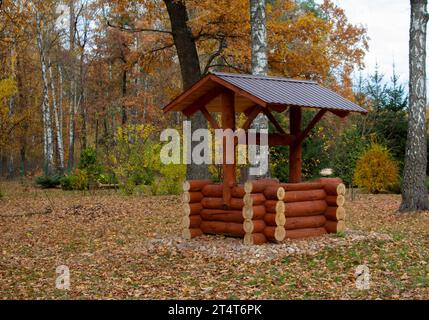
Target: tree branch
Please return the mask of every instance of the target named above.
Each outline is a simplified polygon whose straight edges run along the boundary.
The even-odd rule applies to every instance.
[[[212,54],[209,58],[203,72],[203,75],[205,75],[208,71],[211,66],[211,64],[215,58],[219,56],[223,51],[226,47],[226,45],[225,38],[222,38],[219,43],[219,47],[217,51]]]
[[[132,33],[145,32],[154,32],[168,34],[172,35],[173,34],[172,31],[155,29],[147,28],[128,28],[123,26],[117,25],[112,24],[110,21],[107,21],[107,25],[110,27],[119,29],[119,30]]]

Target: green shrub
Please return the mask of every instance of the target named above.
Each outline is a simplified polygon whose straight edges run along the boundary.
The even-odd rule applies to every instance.
[[[276,178],[283,182],[287,182],[289,177],[289,147],[279,146],[277,147],[270,147],[270,173],[273,178]]]
[[[101,173],[98,178],[98,182],[102,183],[103,184],[117,184],[118,182],[117,178],[116,177],[113,173]]]
[[[356,125],[354,125],[344,131],[342,135],[336,140],[332,147],[330,154],[331,162],[331,166],[334,176],[340,177],[347,185],[353,185],[353,177],[358,159],[366,148],[368,143],[366,139],[363,138]]]
[[[152,193],[156,195],[169,194],[179,194],[183,191],[182,188],[183,181],[185,180],[186,170],[186,165],[177,165],[172,164],[161,167],[160,172],[161,176],[154,180],[152,184]]]
[[[73,186],[72,180],[72,176],[70,175],[66,176],[65,176],[60,179],[60,183],[61,187],[62,190],[66,190],[69,191],[74,189]]]
[[[319,177],[320,170],[331,165],[329,161],[329,150],[332,140],[332,136],[336,132],[329,126],[324,126],[324,119],[312,130],[307,138],[303,141],[302,150],[302,180],[310,180]],[[289,146],[277,146],[270,148],[270,172],[271,176],[277,178],[281,181],[286,182],[289,178]],[[305,110],[302,115],[303,117],[303,129],[307,126],[316,114],[314,111]],[[288,125],[288,121],[285,115],[280,116],[276,114],[277,119],[285,129]]]
[[[132,194],[136,191],[136,186],[143,185],[151,185],[155,183],[155,177],[161,175],[160,171],[163,166],[160,160],[159,153],[161,148],[161,144],[151,137],[158,139],[155,129],[152,125],[130,125],[124,128],[119,127],[115,135],[115,145],[111,151],[109,158],[110,165],[117,179],[119,186],[123,193],[128,194]]]
[[[90,183],[94,183],[99,180],[101,173],[102,175],[103,169],[102,165],[98,161],[96,152],[93,148],[89,147],[81,151],[78,167],[80,170],[84,170],[86,172],[88,181]]]
[[[378,193],[391,187],[398,183],[399,171],[397,163],[393,160],[391,155],[387,148],[377,143],[372,143],[370,147],[364,152],[357,162],[354,178],[355,183],[360,187],[366,188],[368,190],[372,193]]]
[[[35,181],[37,185],[38,185],[43,188],[55,188],[60,185],[61,176],[57,175],[53,175],[55,176],[43,176],[37,177]]]
[[[87,190],[89,186],[89,178],[88,174],[86,170],[76,169],[74,173],[71,175],[63,177],[60,181],[61,185],[62,190]]]

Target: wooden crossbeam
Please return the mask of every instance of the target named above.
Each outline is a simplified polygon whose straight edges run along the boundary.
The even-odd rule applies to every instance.
[[[208,111],[206,107],[204,106],[203,105],[200,109],[200,110],[203,114],[206,119],[210,124],[212,128],[217,129],[219,129],[220,128],[217,122],[213,117]]]
[[[184,115],[188,117],[192,115],[196,112],[200,110],[202,106],[206,106],[209,103],[215,98],[222,92],[222,88],[216,87],[205,94],[198,99],[190,106],[186,108],[182,111]]]
[[[275,118],[271,112],[267,108],[263,108],[262,110],[263,112],[268,118],[275,127],[279,133],[286,134],[286,132],[284,130]]]
[[[261,111],[262,108],[260,106],[256,105],[250,108],[250,109],[247,113],[247,119],[244,124],[243,123],[242,129],[247,130],[249,129],[253,121]],[[246,115],[246,112],[245,113]]]
[[[309,133],[321,119],[327,111],[326,109],[322,109],[324,110],[320,110],[314,117],[303,131],[299,134],[294,142],[294,144],[301,144],[306,137],[307,137]]]
[[[268,145],[271,146],[286,146],[290,145],[294,142],[295,138],[295,136],[289,134],[271,133],[273,134],[268,134]],[[256,145],[260,145],[260,133],[256,133]],[[238,137],[235,137],[234,140],[235,144],[241,145],[242,144],[238,141]],[[250,144],[247,138],[246,141],[246,145],[250,145]]]

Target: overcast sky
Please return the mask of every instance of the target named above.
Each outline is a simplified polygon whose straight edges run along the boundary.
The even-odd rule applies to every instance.
[[[408,53],[410,4],[408,0],[334,0],[332,1],[345,10],[347,16],[350,22],[362,25],[366,27],[370,39],[369,44],[370,48],[365,59],[366,68],[363,74],[373,72],[377,62],[380,69],[388,78],[392,73],[392,63],[395,62],[397,74],[400,75],[401,82],[405,84],[408,83]]]

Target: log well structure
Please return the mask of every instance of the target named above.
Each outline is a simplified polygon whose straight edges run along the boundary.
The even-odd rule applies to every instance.
[[[196,112],[201,112],[213,129],[229,129],[236,130],[236,113],[244,113],[247,118],[241,127],[246,133],[256,116],[261,113],[265,114],[278,132],[268,134],[268,142],[270,146],[289,145],[289,183],[281,183],[275,179],[265,179],[249,181],[244,184],[238,184],[236,180],[236,164],[224,162],[222,183],[216,185],[209,180],[193,180],[184,182],[182,230],[183,237],[189,239],[205,234],[220,234],[243,238],[245,244],[261,244],[271,241],[276,242],[291,239],[319,236],[328,233],[345,231],[345,187],[340,178],[323,178],[310,182],[301,182],[302,152],[302,143],[314,127],[326,113],[330,112],[341,118],[348,116],[350,112],[366,114],[366,110],[314,82],[271,77],[221,73],[209,73],[165,107],[163,112],[178,111],[189,117]],[[303,108],[313,108],[319,110],[304,129],[301,122]],[[289,112],[289,133],[275,119],[273,112]],[[212,115],[213,112],[221,112],[220,125]],[[234,143],[234,151],[238,143],[237,139]]]

